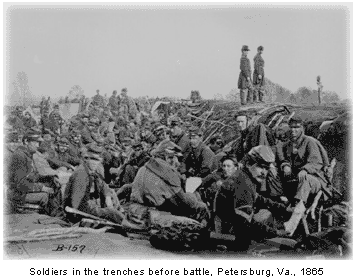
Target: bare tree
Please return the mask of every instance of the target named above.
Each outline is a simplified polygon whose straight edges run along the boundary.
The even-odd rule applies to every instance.
[[[26,107],[32,104],[33,102],[33,96],[28,83],[28,78],[26,73],[22,71],[17,73],[16,78],[13,82],[14,90],[14,97],[17,98],[17,104]]]

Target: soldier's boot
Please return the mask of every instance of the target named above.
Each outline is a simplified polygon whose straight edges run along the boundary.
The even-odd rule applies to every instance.
[[[290,219],[290,220],[284,223],[285,230],[291,237],[297,228],[306,210],[303,201],[300,201],[296,206]]]
[[[245,98],[246,98],[245,94],[245,90],[241,89],[240,90],[240,99],[241,105],[246,105],[246,102]]]

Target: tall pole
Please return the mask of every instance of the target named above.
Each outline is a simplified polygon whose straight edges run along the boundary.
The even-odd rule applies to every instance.
[[[321,76],[317,76],[318,93],[318,97],[319,105],[321,104],[321,94],[323,87],[321,80]]]

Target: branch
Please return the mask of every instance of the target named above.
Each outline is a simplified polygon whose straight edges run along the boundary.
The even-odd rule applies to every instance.
[[[224,126],[232,128],[234,127],[225,124],[221,122],[212,120],[209,120],[205,119],[207,120],[191,115],[192,114],[187,114],[188,117],[192,117],[203,121],[206,121],[214,123],[218,123]]]

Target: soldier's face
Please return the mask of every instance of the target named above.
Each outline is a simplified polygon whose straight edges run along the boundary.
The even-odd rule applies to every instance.
[[[69,149],[65,146],[60,145],[59,147],[59,151],[62,153],[64,153]]]
[[[88,118],[84,117],[83,119],[82,117],[82,122],[85,124],[87,124],[89,120]]]
[[[241,131],[245,130],[247,126],[247,121],[245,116],[244,116],[237,117],[237,121],[236,119],[237,125],[237,129]]]
[[[80,139],[80,135],[76,136],[73,137],[73,142],[75,143],[79,143]]]
[[[26,113],[25,116],[26,119],[30,119],[30,117],[31,117],[29,113]]]
[[[237,170],[237,167],[235,166],[233,161],[229,159],[228,159],[223,162],[223,170],[226,176],[229,177]]]
[[[172,125],[170,131],[171,131],[171,135],[173,136],[177,136],[180,135],[181,131],[181,128],[180,127],[176,125]]]
[[[41,142],[35,141],[28,141],[27,144],[28,149],[32,152],[36,152],[38,150],[40,143]]]
[[[304,132],[304,129],[302,125],[298,125],[294,124],[296,125],[291,125],[290,130],[291,128],[291,135],[293,140],[294,140],[298,139],[300,135]]]
[[[266,174],[267,176],[269,166],[260,165],[255,163],[254,165],[248,167],[251,174],[259,183],[263,183],[266,179]]]
[[[166,155],[166,160],[168,164],[172,167],[176,169],[180,166],[180,163],[178,157],[175,155],[168,155],[167,157]]]
[[[195,148],[199,145],[202,140],[200,136],[196,135],[191,135],[190,138],[190,142],[192,147]]]

